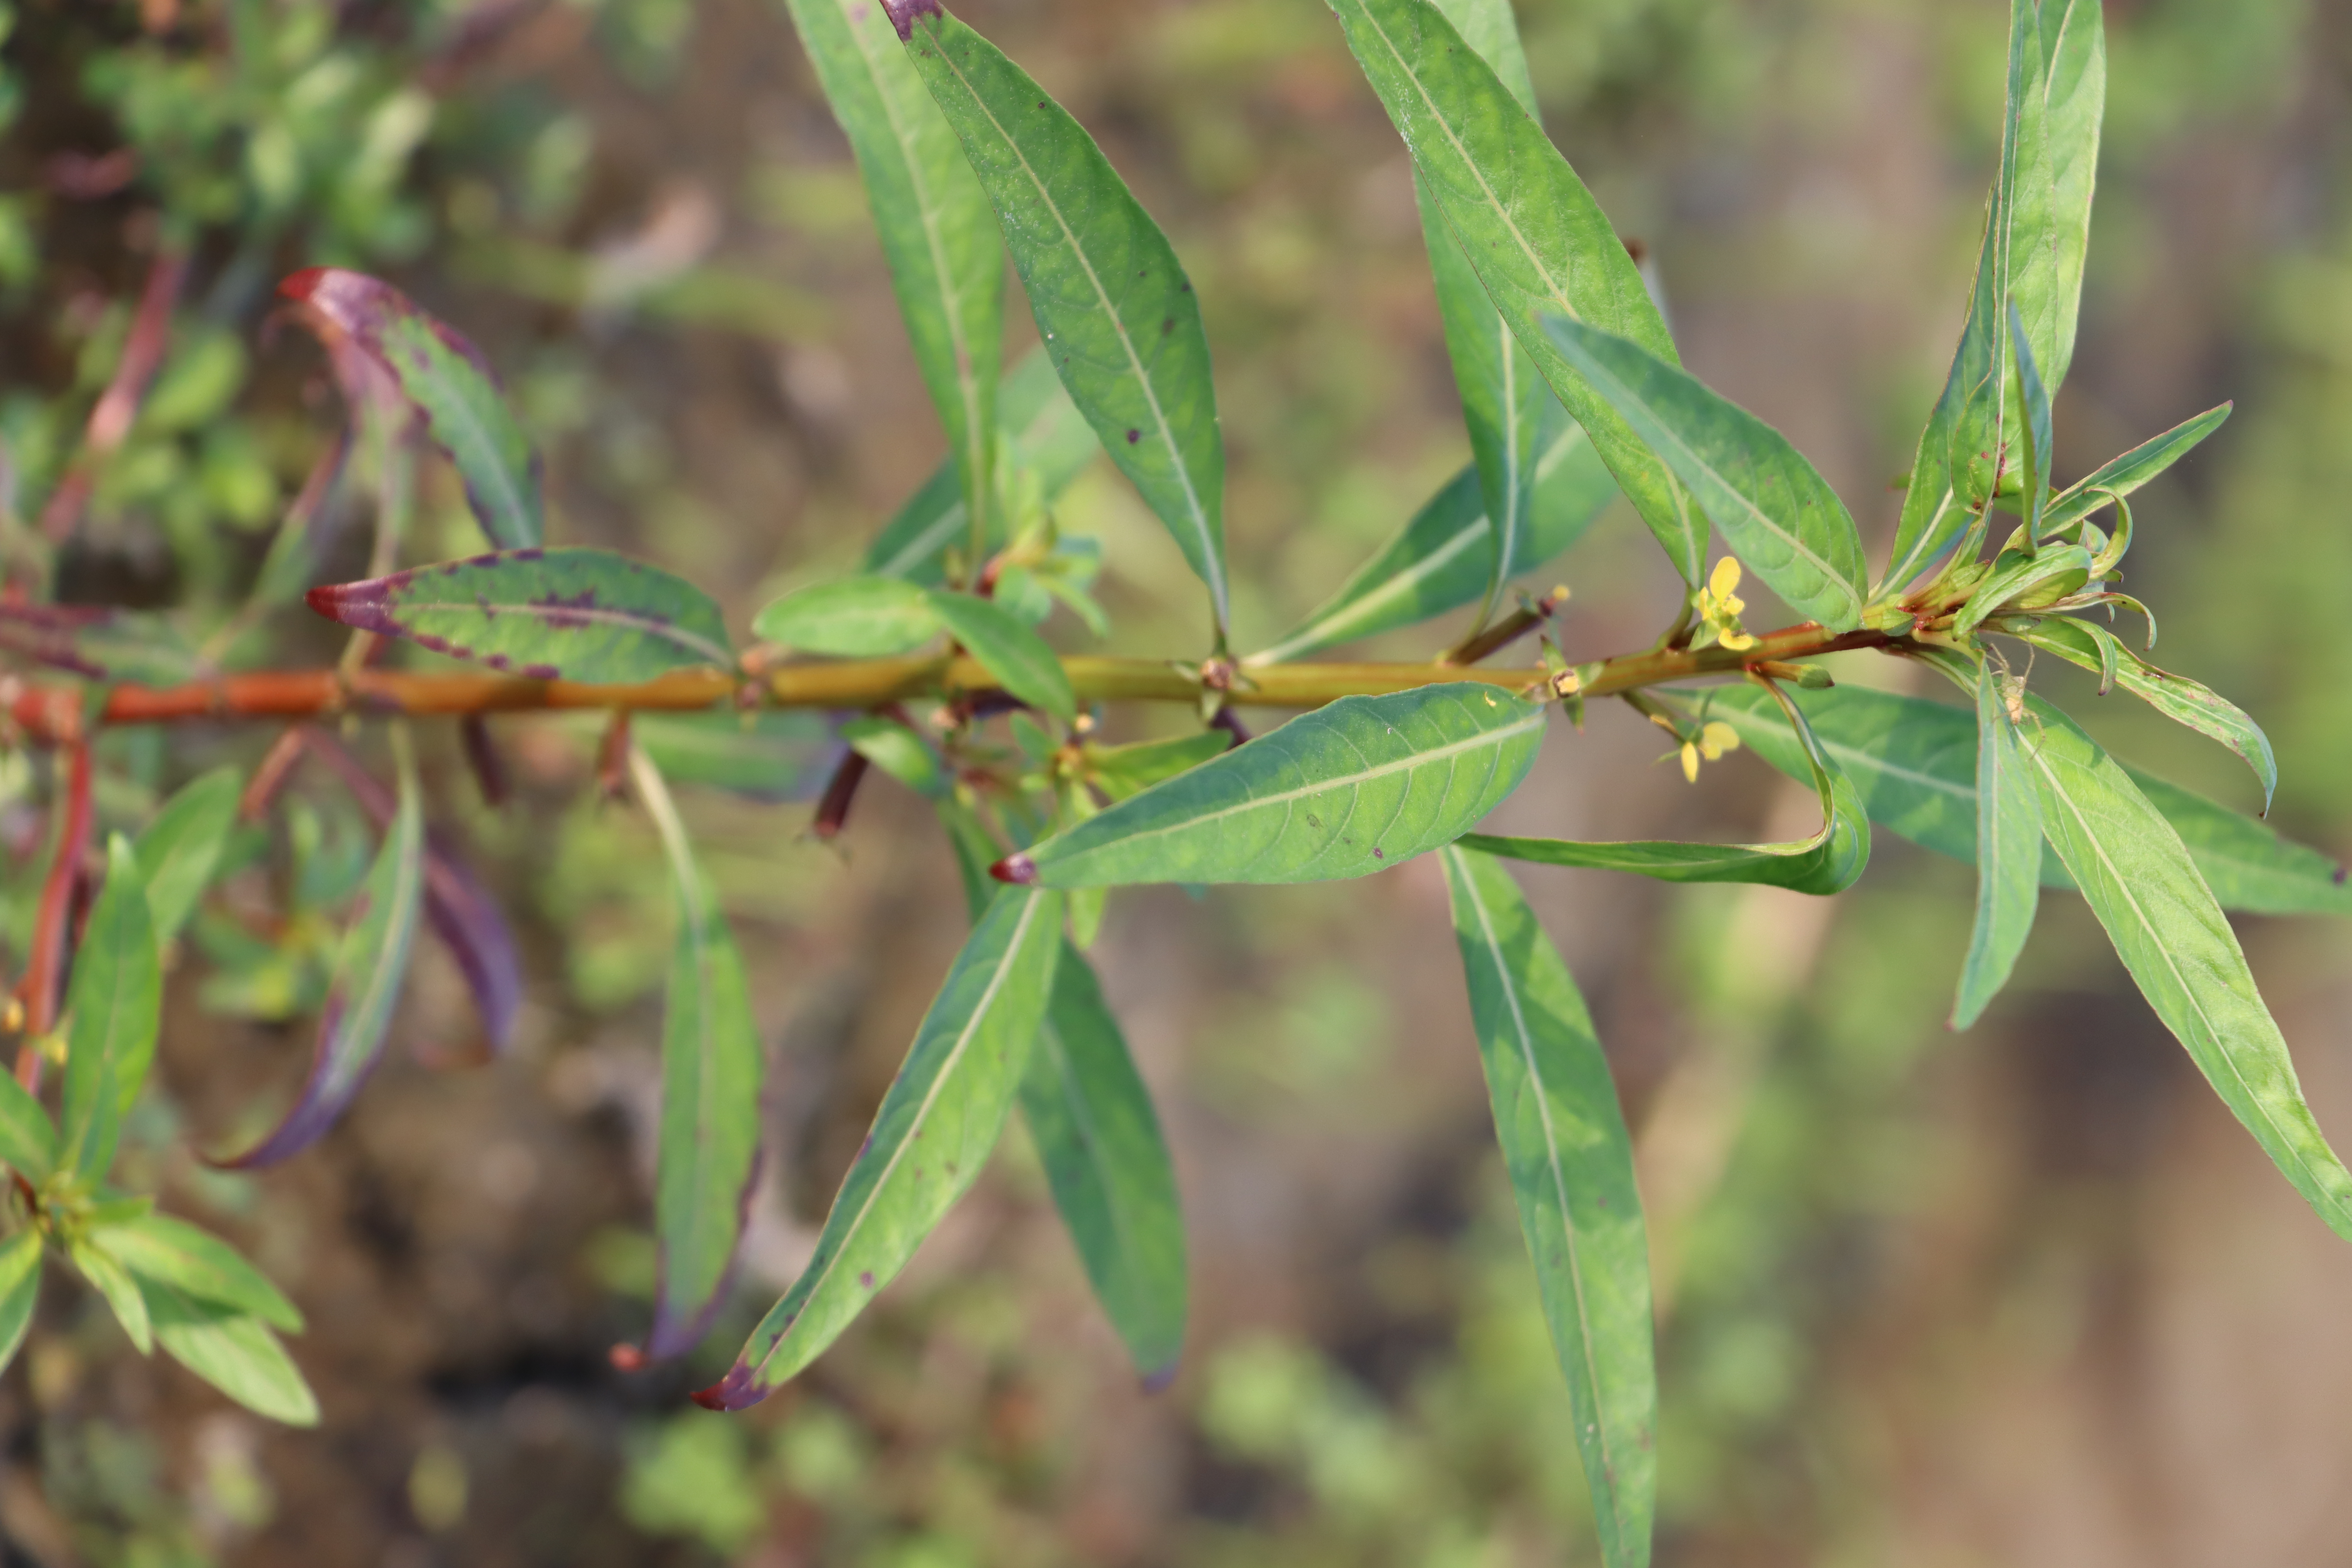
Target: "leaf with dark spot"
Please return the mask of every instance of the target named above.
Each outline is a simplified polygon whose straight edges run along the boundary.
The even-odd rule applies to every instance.
[[[486,359],[470,342],[420,309],[399,290],[373,278],[340,268],[323,268],[300,271],[281,282],[280,293],[304,306],[308,321],[335,353],[357,350],[380,375],[389,377],[425,420],[426,429],[457,467],[476,518],[493,544],[508,550],[537,546],[543,535],[540,465]]]
[[[730,663],[727,635],[717,605],[698,589],[674,575],[600,548],[522,549],[412,569],[382,578],[313,589],[308,601],[316,612],[352,627],[410,640],[429,649],[529,679],[620,684],[646,681],[676,668]]]

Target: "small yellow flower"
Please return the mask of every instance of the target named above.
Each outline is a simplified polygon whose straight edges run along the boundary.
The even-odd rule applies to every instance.
[[[1698,781],[1701,758],[1699,747],[1694,743],[1685,742],[1680,748],[1680,759],[1682,769],[1687,782],[1694,784]]]
[[[1746,606],[1737,592],[1743,576],[1743,568],[1736,558],[1725,556],[1715,566],[1705,587],[1698,592],[1696,605],[1704,627],[1692,645],[1700,648],[1715,643],[1736,652],[1756,647],[1758,639],[1740,626],[1738,617]]]
[[[1702,728],[1696,742],[1699,752],[1706,761],[1717,761],[1727,752],[1738,750],[1741,742],[1738,731],[1723,721],[1710,721]]]

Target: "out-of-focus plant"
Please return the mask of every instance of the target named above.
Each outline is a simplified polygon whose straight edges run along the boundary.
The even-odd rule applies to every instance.
[[[2158,668],[2110,631],[2137,492],[2221,424],[2227,406],[2192,417],[2067,486],[2055,482],[2051,402],[2073,355],[2105,99],[2105,42],[2095,0],[2015,0],[2000,161],[1958,350],[1918,447],[1889,563],[1874,574],[1845,505],[1787,439],[1687,374],[1641,268],[1543,129],[1507,0],[1331,0],[1347,41],[1407,145],[1474,459],[1303,625],[1265,651],[1235,656],[1223,525],[1223,452],[1201,306],[1176,251],[1084,129],[1012,60],[931,0],[793,0],[792,10],[860,164],[895,287],[951,455],[873,542],[864,570],[769,604],[740,646],[702,588],[608,551],[550,543],[541,465],[482,353],[388,283],[341,263],[400,255],[420,233],[395,177],[432,116],[398,78],[284,24],[248,51],[246,108],[174,97],[169,51],[117,55],[92,85],[154,149],[161,237],[144,292],[82,378],[97,398],[72,451],[47,414],[23,421],[39,527],[16,529],[0,630],[14,656],[75,679],[12,679],[6,701],[20,797],[43,799],[52,847],[6,921],[22,960],[17,1076],[0,1086],[0,1155],[17,1177],[1,1327],[21,1338],[44,1261],[60,1257],[102,1294],[142,1350],[152,1339],[266,1414],[306,1420],[314,1407],[271,1331],[299,1326],[289,1304],[223,1245],[110,1184],[114,1142],[154,1051],[163,958],[188,928],[248,1011],[319,1014],[315,1068],[293,1109],[218,1163],[257,1168],[297,1154],[333,1126],[381,1053],[421,923],[456,957],[494,1047],[512,1026],[518,968],[499,912],[425,816],[416,732],[447,728],[488,795],[503,776],[490,714],[599,712],[601,788],[639,805],[673,872],[650,1325],[627,1364],[689,1351],[723,1309],[760,1159],[761,1060],[743,961],[672,781],[772,795],[810,736],[767,727],[788,710],[835,715],[814,835],[835,836],[877,769],[932,803],[963,876],[972,922],[799,1277],[701,1403],[740,1409],[792,1379],[841,1335],[977,1177],[1017,1105],[1095,1290],[1148,1384],[1171,1373],[1186,1336],[1185,1249],[1174,1178],[1150,1104],[1085,955],[1115,887],[1340,880],[1438,856],[1502,1145],[1605,1562],[1647,1561],[1655,1497],[1652,1264],[1611,1073],[1573,979],[1503,864],[1509,859],[1833,896],[1861,876],[1874,824],[1977,865],[1980,891],[1950,1016],[1971,1024],[2010,977],[2046,887],[2082,894],[2156,1012],[2315,1210],[2352,1237],[2352,1179],[2322,1138],[2222,910],[2352,910],[2341,868],[2232,811],[2119,763],[2031,687],[2037,658],[2074,663],[2240,754],[2272,792],[2272,750],[2252,719],[2197,681]],[[288,238],[273,223],[296,208],[323,211],[280,294],[323,347],[349,417],[239,598],[205,542],[273,510],[262,479],[173,511],[245,367],[234,335],[176,344],[172,316],[205,225],[242,233],[214,288],[233,291]],[[1818,793],[1821,829],[1781,844],[1570,843],[1475,831],[1525,779],[1553,713],[1614,697],[1648,717],[1685,777],[1744,749]],[[1371,1518],[1437,1482],[1402,1436],[1318,1364],[1270,1351],[1222,1363],[1208,1408],[1217,1440]],[[1202,642],[1178,658],[1064,655],[1038,629],[1060,617],[1103,637],[1096,543],[1059,533],[1055,501],[1097,447],[1127,477],[1207,591]],[[1622,492],[1684,582],[1652,647],[1571,658],[1557,636],[1566,589],[1521,593]],[[729,1545],[758,1527],[746,1443],[693,1420],[650,1436],[625,1500],[643,1523]],[[72,547],[134,492],[159,517],[192,594],[163,617],[68,591]],[[196,720],[277,731],[149,809],[160,763],[130,737]],[[429,449],[454,469],[489,553],[429,562],[406,527]],[[342,486],[373,489],[375,560],[365,578],[319,584],[308,531]],[[1317,662],[1326,650],[1475,604],[1470,633],[1425,664]],[[212,889],[259,855],[280,820],[291,869],[271,935],[224,916]],[[1865,649],[1946,676],[1965,705],[1834,687],[1817,659]],[[259,634],[293,595],[353,634],[339,664],[297,668]],[[1097,710],[1133,701],[1190,708],[1197,734],[1106,745]],[[1772,1345],[1729,1342],[1714,1390],[1732,1405],[1771,1399]],[[1009,256],[1044,340],[1029,360],[1003,366],[1002,277]],[[308,761],[341,780],[353,809],[340,820],[280,800],[286,775]],[[1802,617],[1775,630],[1749,626],[1754,582]],[[350,169],[331,202],[297,203],[314,171]],[[1238,708],[1305,710],[1253,740]],[[346,740],[380,731],[393,783]],[[633,9],[657,45],[670,10]],[[1489,662],[1532,637],[1535,663]]]

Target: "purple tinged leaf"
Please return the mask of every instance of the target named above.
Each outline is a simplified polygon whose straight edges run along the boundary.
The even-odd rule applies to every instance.
[[[307,600],[317,613],[357,629],[404,638],[423,647],[527,679],[618,684],[647,681],[677,668],[731,663],[727,636],[718,606],[701,591],[671,574],[599,548],[520,549],[412,569],[385,577],[312,589]]]
[[[152,685],[171,684],[195,677],[202,663],[161,617],[104,606],[16,604],[0,604],[0,651],[89,680],[123,680]]]
[[[404,730],[394,728],[394,743],[400,773],[399,798],[393,823],[361,892],[353,920],[346,931],[336,962],[332,985],[321,1016],[312,1071],[299,1100],[277,1128],[244,1153],[210,1162],[223,1169],[252,1169],[278,1163],[307,1147],[339,1120],[378,1062],[408,964],[423,895],[424,832],[418,787]]]
[[[281,282],[279,293],[307,308],[310,323],[327,344],[350,396],[359,377],[348,361],[355,351],[375,375],[389,380],[424,419],[427,431],[456,465],[475,514],[491,542],[505,550],[537,546],[543,535],[540,462],[506,403],[495,374],[476,346],[386,283],[356,272],[323,267],[297,273]]]

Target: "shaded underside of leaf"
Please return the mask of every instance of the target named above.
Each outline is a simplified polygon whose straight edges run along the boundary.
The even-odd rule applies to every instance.
[[[386,577],[311,589],[307,598],[314,611],[354,628],[410,640],[427,649],[528,679],[634,684],[681,668],[730,663],[727,635],[716,605],[698,589],[673,575],[604,549],[534,547],[410,569]]]
[[[1035,846],[999,868],[1002,875],[1066,888],[1154,882],[1297,882],[1367,876],[1453,840],[1496,806],[1523,779],[1541,742],[1547,709],[1490,686],[1465,681],[1386,695],[1347,697],[1125,801]]]

